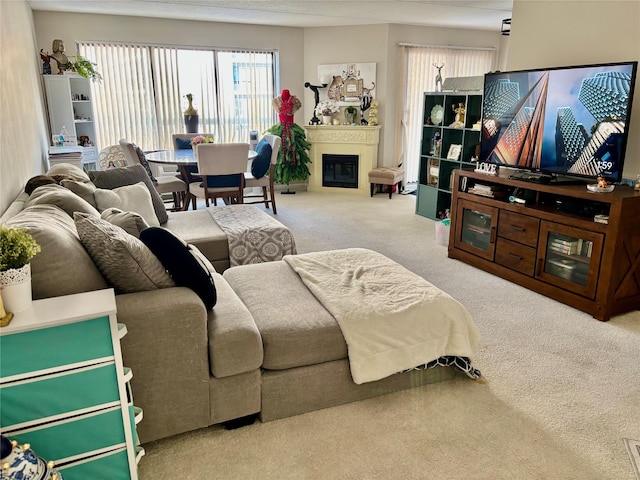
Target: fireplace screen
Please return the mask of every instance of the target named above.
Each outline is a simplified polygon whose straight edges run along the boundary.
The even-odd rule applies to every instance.
[[[358,155],[322,154],[322,172],[323,170],[322,183],[323,187],[358,188]]]

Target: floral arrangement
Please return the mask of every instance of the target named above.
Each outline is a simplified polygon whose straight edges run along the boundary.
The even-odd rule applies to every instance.
[[[192,138],[191,142],[192,146],[203,143],[215,143],[214,138],[212,137],[206,137],[202,135],[195,136],[197,137]]]
[[[319,102],[316,108],[316,113],[325,116],[330,116],[340,111],[340,107],[335,101],[331,100],[326,100],[328,101],[323,101]]]
[[[0,271],[4,271],[12,269],[18,269],[28,264],[33,257],[42,250],[41,248],[30,234],[23,228],[8,227],[3,224],[0,228],[0,243],[2,247],[0,251]]]

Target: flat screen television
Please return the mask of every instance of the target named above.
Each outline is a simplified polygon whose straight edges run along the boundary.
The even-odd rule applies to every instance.
[[[483,104],[480,161],[513,167],[529,172],[533,171],[559,178],[565,177],[592,179],[602,177],[611,182],[619,182],[622,176],[638,61],[629,62],[492,73],[485,74]]]

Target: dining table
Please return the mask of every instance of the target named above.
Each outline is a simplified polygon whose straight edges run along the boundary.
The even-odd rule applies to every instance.
[[[194,174],[189,168],[197,165],[197,159],[194,154],[194,150],[190,149],[175,149],[171,150],[160,150],[144,153],[148,162],[161,165],[172,165],[177,166],[180,173],[183,179],[188,179]],[[247,171],[250,171],[251,161],[257,156],[257,152],[253,150],[248,150],[248,156]],[[185,180],[187,187],[187,194],[183,203],[183,210],[188,210],[189,188],[189,182]]]

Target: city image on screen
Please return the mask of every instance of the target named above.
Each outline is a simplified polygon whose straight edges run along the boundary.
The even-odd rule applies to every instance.
[[[620,181],[622,174],[637,66],[637,62],[622,63],[485,74],[480,161],[547,173],[588,177],[604,177],[612,181]]]

